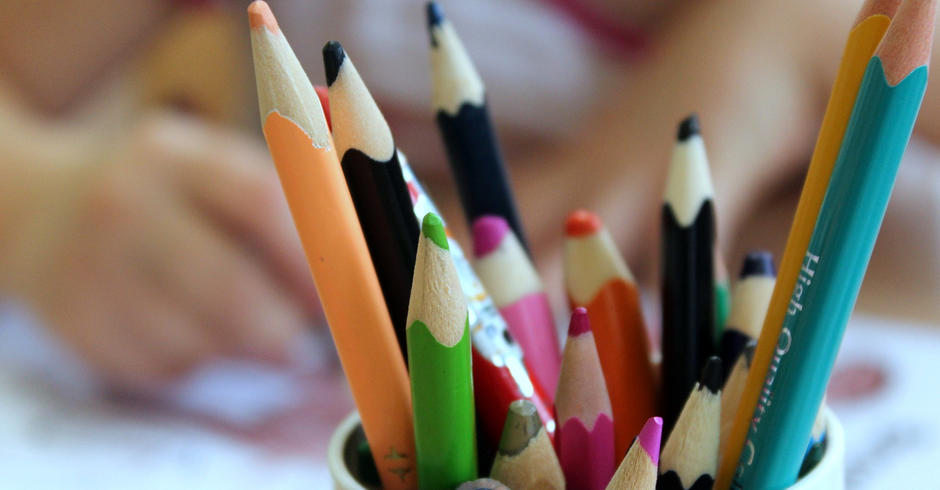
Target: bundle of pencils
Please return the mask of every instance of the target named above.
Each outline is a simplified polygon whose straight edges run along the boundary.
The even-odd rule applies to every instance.
[[[326,111],[265,2],[257,0],[248,9],[263,129],[353,394],[382,488],[538,488],[633,489],[786,488],[814,466],[826,451],[825,390],[926,86],[937,0],[867,0],[849,36],[776,280],[772,256],[764,252],[748,253],[732,290],[715,242],[714,194],[698,117],[681,120],[662,198],[662,375],[657,381],[637,284],[600,217],[578,209],[565,219],[564,286],[573,311],[562,356],[545,288],[534,266],[488,114],[484,86],[454,28],[436,3],[428,3],[434,109],[468,221],[472,224],[474,266],[468,260],[396,145],[390,128],[345,50],[335,41],[322,48],[331,110]]]

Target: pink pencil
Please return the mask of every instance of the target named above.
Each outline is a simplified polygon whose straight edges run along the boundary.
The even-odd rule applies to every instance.
[[[560,427],[556,434],[557,449],[562,469],[565,474],[568,488],[574,490],[595,490],[604,489],[615,469],[613,420],[610,403],[586,308],[578,307],[572,312],[567,341],[564,351],[558,388],[558,394],[555,404],[556,418]]]
[[[656,486],[662,429],[662,419],[658,417],[651,417],[647,421],[637,437],[608,485],[606,490],[653,490]]]
[[[472,226],[476,272],[508,325],[510,333],[522,348],[526,364],[532,375],[538,379],[550,397],[554,400],[560,365],[560,351],[551,309],[536,270],[518,239],[501,216],[484,215],[475,220]]]

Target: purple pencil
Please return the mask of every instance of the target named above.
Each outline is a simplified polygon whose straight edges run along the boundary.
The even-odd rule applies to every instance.
[[[655,488],[657,478],[662,429],[663,423],[661,417],[651,417],[647,421],[637,437],[608,485],[606,490],[651,490]]]

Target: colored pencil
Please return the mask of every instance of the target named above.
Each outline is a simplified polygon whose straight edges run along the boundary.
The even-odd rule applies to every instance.
[[[457,490],[511,490],[500,482],[489,478],[482,478],[477,480],[466,482],[457,487]]]
[[[566,237],[564,245],[564,273],[567,294],[572,307],[585,306],[589,316],[614,415],[615,437],[615,461],[620,460],[629,448],[633,438],[649,417],[655,415],[657,390],[649,355],[649,343],[641,309],[638,289],[631,273],[616,247],[609,233],[595,214],[580,209],[570,214],[566,221]]]
[[[904,0],[868,66],[832,174],[784,319],[773,360],[763,388],[772,395],[760,400],[754,410],[747,437],[734,478],[733,487],[762,488],[786,487],[796,481],[804,453],[847,322],[853,308],[887,205],[901,158],[907,145],[925,92],[930,51],[932,45],[937,0]]]
[[[730,314],[733,303],[730,280],[729,275],[725,261],[718,247],[716,245],[714,255],[714,271],[715,275],[714,288],[714,313],[715,317],[714,330],[714,337],[715,345],[719,345]]]
[[[409,306],[407,335],[412,395],[414,403],[414,424],[419,485],[422,489],[450,488],[477,477],[476,431],[474,417],[474,399],[471,375],[471,348],[467,308],[453,261],[450,256],[447,238],[442,222],[436,215],[429,213],[423,219]]]
[[[650,490],[656,488],[662,428],[662,419],[658,417],[650,417],[633,443],[607,487],[606,490]]]
[[[714,351],[714,258],[715,220],[712,200],[713,192],[704,143],[699,131],[699,123],[696,115],[690,115],[680,125],[667,176],[662,217],[662,382],[664,431],[668,435],[707,358]]]
[[[752,362],[757,340],[750,340],[743,350],[733,362],[733,368],[726,378],[722,391],[721,426],[719,454],[719,459],[726,449],[727,439],[733,425],[735,413],[745,386],[746,380]]]
[[[572,312],[558,387],[558,395],[555,401],[555,415],[559,426],[556,438],[557,451],[569,490],[588,489],[605,489],[615,469],[613,417],[594,338],[586,309],[579,307]]]
[[[717,490],[723,490],[729,487],[745,441],[753,412],[761,395],[763,384],[773,358],[784,317],[822,203],[867,64],[886,31],[900,0],[866,0],[847,39],[838,73],[833,86],[803,187],[780,264],[777,280],[768,309],[744,392],[736,412],[734,424],[728,439],[728,450],[723,454],[716,483]]]
[[[405,333],[411,284],[418,241],[419,227],[403,177],[391,131],[354,65],[338,42],[332,41],[323,46],[323,57],[332,110],[332,131],[337,154],[341,159],[342,168],[392,321],[404,358],[407,359]]]
[[[719,351],[725,367],[724,379],[728,380],[728,375],[742,351],[749,342],[759,337],[760,332],[775,283],[775,270],[772,256],[769,252],[755,251],[747,254],[743,262],[737,282],[734,286],[731,312],[723,334]],[[733,413],[737,403],[732,407],[727,407]]]
[[[663,447],[656,488],[660,490],[708,490],[712,488],[718,461],[721,401],[721,360],[716,356],[709,358],[701,374],[701,379],[694,386],[677,420],[672,433],[668,437]]]
[[[498,215],[506,220],[526,250],[529,249],[513,197],[511,185],[503,162],[487,108],[484,85],[452,24],[445,17],[442,9],[436,2],[428,2],[427,7],[427,21],[431,40],[430,61],[432,81],[432,104],[468,224],[485,215]]]
[[[510,404],[509,410],[496,457],[492,466],[491,478],[501,482],[513,489],[565,489],[565,479],[550,440],[541,423],[534,405],[527,400],[517,400]]]
[[[266,3],[256,0],[248,8],[253,53],[263,131],[302,243],[341,362],[362,420],[363,427],[373,449],[381,480],[386,488],[410,488],[415,486],[414,445],[411,398],[405,364],[397,345],[391,321],[369,255],[317,96]]]
[[[481,437],[478,443],[481,461],[490,462],[495,454],[510,403],[521,398],[529,400],[535,405],[548,434],[553,438],[555,427],[551,402],[540,383],[529,375],[524,363],[524,357],[519,346],[512,338],[505,323],[456,240],[448,237],[449,246],[468,305],[473,349],[473,381],[475,391],[478,395],[476,405]],[[415,214],[421,216],[431,211],[439,216],[437,209],[412,171],[404,155],[400,154],[400,160],[404,177],[412,197]],[[481,473],[485,468],[481,465]]]
[[[550,398],[554,399],[559,373],[561,356],[552,311],[535,268],[519,241],[503,218],[495,215],[484,215],[474,220],[472,228],[475,270],[507,323],[510,332],[522,348],[530,373],[540,381]]]

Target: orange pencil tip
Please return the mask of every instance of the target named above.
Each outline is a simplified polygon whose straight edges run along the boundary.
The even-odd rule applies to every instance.
[[[574,211],[568,215],[565,224],[565,231],[567,236],[572,237],[576,237],[594,234],[604,226],[597,215],[589,211],[581,209]]]
[[[262,26],[266,27],[270,32],[278,32],[279,28],[275,17],[268,4],[262,0],[254,0],[247,9],[249,17],[249,24],[251,28],[258,28]]]

